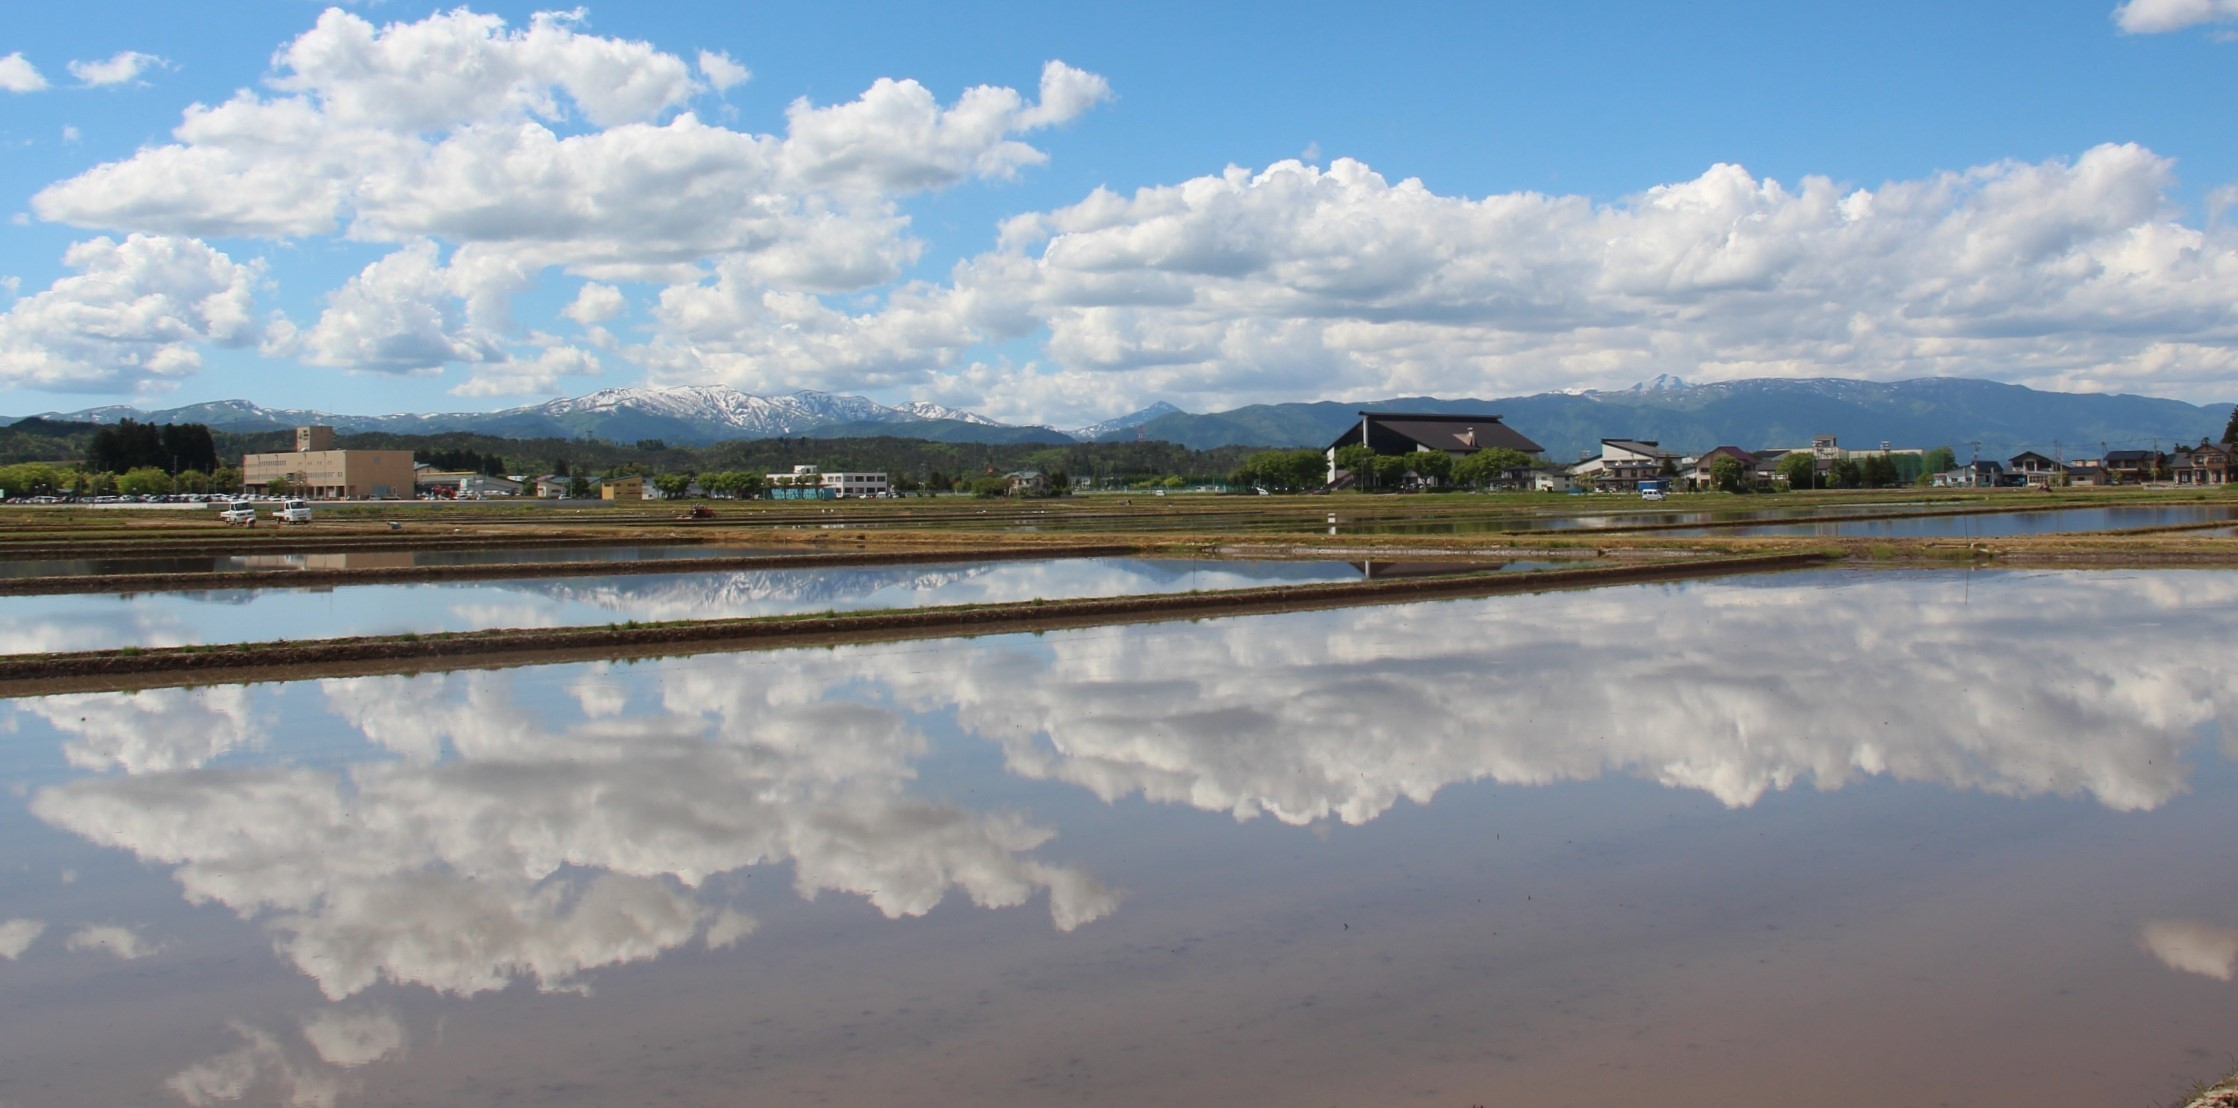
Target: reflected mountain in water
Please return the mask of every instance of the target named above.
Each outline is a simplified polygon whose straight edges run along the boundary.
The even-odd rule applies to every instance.
[[[884,591],[931,592],[984,576],[995,568],[986,564],[934,569],[907,567],[823,568],[812,571],[786,570],[590,578],[529,579],[495,582],[510,590],[627,613],[636,619],[658,621],[758,614],[774,606],[789,611],[845,606]]]

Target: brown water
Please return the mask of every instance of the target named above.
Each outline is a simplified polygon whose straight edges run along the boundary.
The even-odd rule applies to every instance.
[[[2149,1104],[2224,1068],[2238,1038],[2238,896],[2232,687],[2220,648],[2238,615],[2238,573],[1827,573],[830,650],[15,701],[0,720],[0,1103],[675,1104]]]

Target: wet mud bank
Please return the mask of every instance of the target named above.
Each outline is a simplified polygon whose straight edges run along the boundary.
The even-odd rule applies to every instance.
[[[807,616],[783,616],[642,625],[487,631],[30,655],[0,658],[0,696],[485,667],[585,659],[615,659],[870,641],[986,634],[1535,592],[1796,569],[1825,564],[1833,557],[1822,551],[1529,572],[1269,587],[1188,594],[1168,594]]]

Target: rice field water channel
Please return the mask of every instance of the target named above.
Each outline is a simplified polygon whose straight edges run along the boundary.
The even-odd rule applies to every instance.
[[[10,1104],[746,1104],[1605,1104],[1874,1106],[1922,1103],[2081,1105],[2157,1103],[2221,1064],[2238,962],[2238,888],[2223,877],[2238,830],[2237,689],[2215,650],[2238,621],[2238,571],[1829,571],[1222,619],[639,661],[20,698],[0,706],[0,1100]]]
[[[0,597],[0,655],[413,633],[645,623],[1232,589],[1410,575],[1527,570],[1561,564],[1542,561],[1355,562],[1157,558],[1081,558],[877,566],[635,574],[625,576],[536,578],[532,564],[514,579],[304,588],[251,588],[122,594],[88,592]]]

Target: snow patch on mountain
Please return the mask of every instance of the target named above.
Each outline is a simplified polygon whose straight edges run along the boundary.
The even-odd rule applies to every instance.
[[[482,423],[569,419],[569,426],[583,426],[583,420],[622,415],[658,416],[688,425],[711,439],[799,434],[830,423],[906,423],[949,419],[985,426],[1003,426],[978,414],[921,401],[891,408],[866,398],[805,390],[784,396],[760,396],[722,385],[615,388],[487,413],[430,413],[382,416],[354,416],[299,409],[267,409],[245,400],[219,401],[153,412],[123,405],[111,405],[70,413],[43,413],[49,419],[113,423],[126,418],[157,422],[197,422],[228,430],[283,428],[311,424],[330,425],[344,431],[389,430],[412,432],[472,428]]]
[[[1168,414],[1181,413],[1181,409],[1167,402],[1159,401],[1149,406],[1115,418],[1063,433],[1082,441],[1094,441],[1106,435],[1120,431],[1129,430]]]

